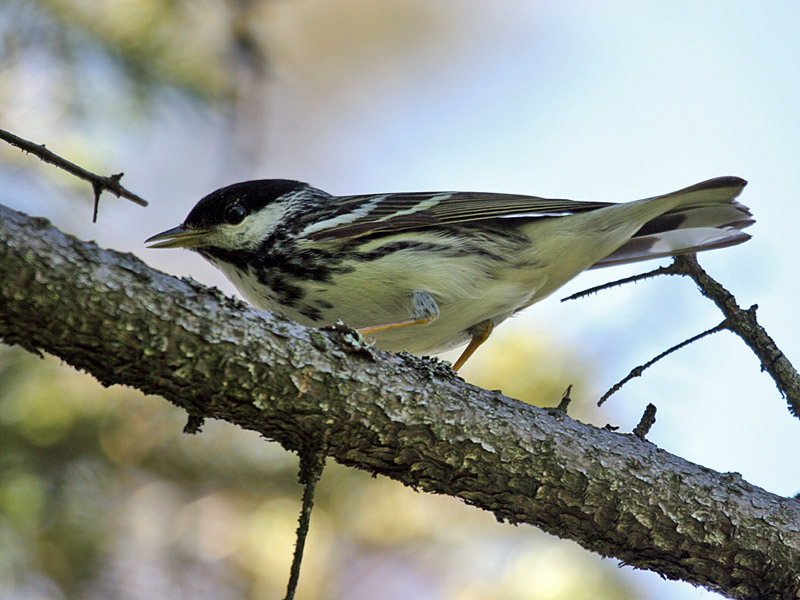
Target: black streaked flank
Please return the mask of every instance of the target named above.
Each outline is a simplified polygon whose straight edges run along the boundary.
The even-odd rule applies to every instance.
[[[256,279],[271,291],[277,301],[293,309],[305,295],[303,288],[290,282],[282,276],[280,268],[270,268],[254,252],[242,251],[231,251],[214,247],[205,247],[197,250],[201,255],[213,262],[215,260],[229,263],[244,274],[255,272]]]
[[[319,248],[301,248],[297,246],[293,233],[284,228],[277,228],[269,237],[262,242],[256,252],[259,271],[275,269],[281,271],[284,275],[303,280],[323,282],[328,281],[333,273],[344,273],[353,271],[353,267],[341,266],[348,253],[330,251]]]

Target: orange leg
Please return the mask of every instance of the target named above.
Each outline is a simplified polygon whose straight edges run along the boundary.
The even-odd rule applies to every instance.
[[[364,327],[356,330],[364,336],[383,331],[414,325],[424,325],[429,323],[436,319],[436,316],[421,317],[423,318],[412,319],[391,323],[374,326]]]
[[[493,330],[493,322],[490,320],[486,320],[470,328],[470,333],[472,334],[472,338],[468,345],[453,365],[452,368],[456,372],[489,337]]]
[[[388,330],[415,325],[425,325],[435,320],[439,315],[439,308],[436,302],[427,292],[421,291],[416,291],[411,294],[412,311],[411,309],[411,318],[405,320],[384,324],[360,328],[356,329],[363,335],[368,335]]]

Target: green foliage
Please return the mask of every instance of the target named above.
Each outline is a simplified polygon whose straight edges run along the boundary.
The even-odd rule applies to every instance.
[[[133,2],[106,0],[91,2],[76,0],[13,0],[0,9],[6,68],[36,55],[52,59],[59,69],[58,78],[67,89],[65,95],[79,103],[89,71],[110,66],[116,70],[127,95],[142,103],[149,102],[157,88],[171,88],[204,101],[232,99],[236,88],[237,63],[264,64],[262,44],[243,23],[238,3],[209,0],[144,0]]]

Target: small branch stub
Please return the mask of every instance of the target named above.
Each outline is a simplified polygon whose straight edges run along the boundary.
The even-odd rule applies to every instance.
[[[557,410],[561,411],[566,413],[571,402],[572,401],[571,396],[571,392],[573,388],[573,384],[570,384],[565,391],[557,408]]]
[[[637,436],[640,440],[645,441],[646,437],[656,420],[656,407],[651,403],[649,403],[645,410],[641,419],[637,426],[633,429],[633,434]]]

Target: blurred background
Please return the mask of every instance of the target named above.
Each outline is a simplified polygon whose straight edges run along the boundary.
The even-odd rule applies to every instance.
[[[654,0],[643,4],[609,0],[383,2],[353,0],[7,0],[0,4],[0,126],[103,175],[125,171],[123,184],[152,203],[147,210],[105,194],[93,226],[89,185],[0,143],[0,201],[30,214],[49,217],[60,229],[117,250],[134,252],[154,267],[235,293],[219,273],[188,251],[146,251],[143,239],[180,223],[198,199],[217,187],[248,178],[296,178],[336,194],[403,191],[476,190],[620,202],[660,194],[718,175],[739,175],[751,181],[742,198],[759,220],[747,245],[701,255],[701,264],[746,306],[758,303],[760,320],[795,365],[800,363],[797,207],[795,180],[800,163],[798,2]],[[76,598],[179,598],[256,599],[282,597],[287,580],[301,491],[296,482],[297,459],[276,445],[224,423],[207,423],[201,435],[182,435],[186,416],[163,401],[119,386],[108,389],[51,358],[40,360],[14,348],[0,347],[0,598],[14,600]],[[574,384],[572,417],[630,432],[650,401],[659,409],[650,440],[668,451],[716,470],[739,472],[750,482],[782,496],[800,492],[800,425],[744,343],[726,332],[707,338],[659,363],[597,410],[597,397],[637,364],[722,320],[689,280],[659,278],[562,304],[558,297],[649,268],[644,265],[593,271],[501,327],[462,372],[466,380],[539,405],[556,405],[567,384]],[[297,597],[308,599],[705,599],[717,595],[606,560],[528,526],[512,527],[451,498],[420,494],[389,481],[330,464],[320,484]]]

